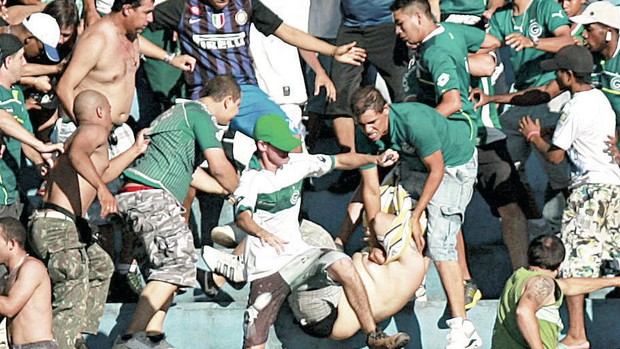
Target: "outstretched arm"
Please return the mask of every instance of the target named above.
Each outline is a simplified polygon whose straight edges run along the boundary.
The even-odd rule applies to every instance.
[[[564,294],[568,296],[583,295],[589,293],[608,287],[620,287],[620,277],[604,278],[585,278],[573,277],[571,278],[566,278],[558,279],[557,282]]]
[[[0,109],[0,131],[8,136],[16,139],[21,142],[30,146],[41,153],[52,153],[58,151],[62,152],[64,148],[62,144],[45,144],[37,138],[14,119],[14,117],[4,109]]]
[[[472,89],[469,97],[474,103],[474,108],[476,109],[490,103],[497,103],[519,105],[525,106],[546,103],[563,92],[555,80],[548,84],[508,94],[490,95],[485,94],[481,89],[477,88]]]
[[[355,42],[340,46],[334,46],[311,35],[288,25],[283,23],[275,30],[274,34],[281,39],[289,44],[305,50],[317,52],[333,57],[337,62],[359,66],[365,61],[366,55],[366,51],[363,49],[355,46]]]
[[[166,51],[153,43],[149,40],[138,34],[140,52],[146,56],[150,58],[163,61],[183,71],[193,71],[195,67],[196,62],[195,58],[185,54],[181,55],[177,55],[171,54]]]
[[[399,159],[399,154],[395,150],[389,149],[379,155],[372,155],[356,153],[343,153],[334,155],[335,161],[335,168],[339,170],[352,170],[366,165],[375,164],[385,167],[393,165]]]
[[[144,138],[148,134],[149,128],[140,131],[136,137],[135,143],[131,147],[121,154],[112,159],[106,171],[102,174],[102,178],[105,183],[110,183],[119,177],[124,169],[126,169],[136,158],[145,153],[150,143],[150,141]]]

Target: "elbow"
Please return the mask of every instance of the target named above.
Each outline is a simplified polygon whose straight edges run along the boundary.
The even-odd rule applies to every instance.
[[[564,158],[563,156],[555,155],[549,155],[547,158],[547,160],[551,163],[556,165],[560,164],[563,160]]]

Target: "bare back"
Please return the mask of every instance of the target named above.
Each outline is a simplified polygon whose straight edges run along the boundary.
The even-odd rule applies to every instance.
[[[128,118],[135,90],[135,74],[139,66],[139,48],[137,38],[121,34],[113,21],[114,16],[120,13],[116,13],[105,17],[88,27],[80,37],[74,50],[73,56],[58,87],[73,89],[73,93],[68,95],[62,103],[67,104],[66,100],[70,100],[85,90],[94,90],[103,94],[109,101],[112,107],[111,117],[114,124],[119,125],[125,122]]]
[[[92,124],[85,124],[79,126],[72,136],[65,142],[65,153],[58,158],[56,165],[50,174],[48,181],[48,196],[46,201],[60,206],[81,217],[88,209],[96,197],[97,193],[96,188],[85,180],[76,170],[70,161],[69,157],[72,152],[72,147],[74,143],[82,144],[87,143],[92,147],[92,151],[89,157],[95,167],[96,171],[100,176],[105,172],[109,165],[108,150],[108,129],[100,125]],[[77,150],[86,150],[81,147]]]
[[[23,264],[19,269],[15,271],[16,277],[8,283],[4,294],[13,297],[19,297],[27,295],[20,295],[19,292],[26,293],[30,295],[27,299],[24,299],[25,303],[19,312],[8,320],[8,332],[11,344],[15,345],[31,343],[46,340],[52,340],[54,337],[52,327],[53,315],[51,301],[52,297],[51,292],[51,283],[47,270],[42,262],[33,257],[28,256]]]
[[[402,309],[412,298],[421,283],[426,271],[424,259],[417,251],[410,247],[403,253],[399,259],[383,265],[377,264],[368,260],[368,254],[357,253],[353,254],[353,265],[361,278],[366,290],[374,319],[378,323],[392,316]],[[338,304],[338,316],[333,328],[330,338],[335,339],[345,339],[351,337],[360,330],[360,324],[354,312],[343,293]]]

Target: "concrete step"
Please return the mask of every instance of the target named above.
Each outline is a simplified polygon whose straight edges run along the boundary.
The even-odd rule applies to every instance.
[[[165,323],[165,329],[169,342],[181,349],[224,349],[241,347],[243,334],[242,324],[245,302],[237,301],[228,302],[220,301],[216,302],[203,300],[189,303],[176,303],[170,310]],[[446,301],[427,301],[408,303],[402,311],[381,325],[389,333],[404,331],[411,335],[412,341],[406,348],[417,348],[440,349],[445,347],[445,336],[449,333],[445,324],[446,316]],[[285,307],[281,312],[277,322],[271,330],[267,348],[272,349],[280,348],[305,349],[365,348],[365,338],[360,334],[344,341],[337,341],[313,338],[302,332],[294,323],[289,309]],[[593,348],[615,349],[620,347],[620,332],[615,330],[617,314],[620,309],[620,300],[590,299],[586,303],[586,321],[589,337]],[[127,327],[136,304],[107,304],[105,313],[98,335],[86,338],[90,349],[109,349],[113,340]],[[484,342],[483,348],[489,348],[498,304],[498,300],[483,300],[474,308],[468,312],[468,316],[474,323]],[[566,311],[563,307],[562,311],[563,321],[567,323]]]

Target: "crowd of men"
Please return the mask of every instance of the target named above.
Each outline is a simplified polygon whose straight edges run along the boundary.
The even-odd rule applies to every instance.
[[[482,296],[468,269],[462,226],[474,190],[478,191],[501,222],[501,233],[514,271],[503,290],[492,339],[493,348],[589,348],[584,316],[585,294],[620,282],[620,180],[620,34],[620,9],[608,1],[556,0],[304,0],[297,3],[280,0],[88,0],[77,5],[73,0],[54,0],[48,3],[14,1],[0,7],[0,262],[6,269],[0,285],[1,348],[88,348],[86,335],[97,334],[107,298],[123,284],[132,289],[137,304],[128,329],[108,344],[114,349],[173,348],[164,335],[166,314],[178,292],[198,286],[211,298],[225,282],[250,285],[244,321],[243,348],[263,348],[285,300],[303,331],[312,336],[345,340],[361,330],[370,348],[402,348],[411,340],[408,333],[385,334],[378,324],[424,293],[428,263],[435,264],[448,300],[446,349],[480,349],[484,344],[467,312]],[[306,242],[300,218],[302,192],[313,185],[310,179],[335,170],[344,171],[330,190],[339,193],[354,191],[335,241],[317,247]],[[548,178],[544,206],[537,207],[524,166],[533,153]],[[317,154],[315,149],[329,120],[340,148],[339,154]],[[350,256],[343,252],[359,225],[366,235],[369,247]],[[201,238],[195,242],[189,212],[195,198],[201,203]],[[528,219],[543,220],[548,233],[529,241]],[[562,339],[559,307],[566,295],[570,327]],[[235,222],[219,227],[209,223],[225,216],[231,204]],[[210,246],[214,242],[235,248],[231,255]],[[210,270],[197,269],[197,247]]]

